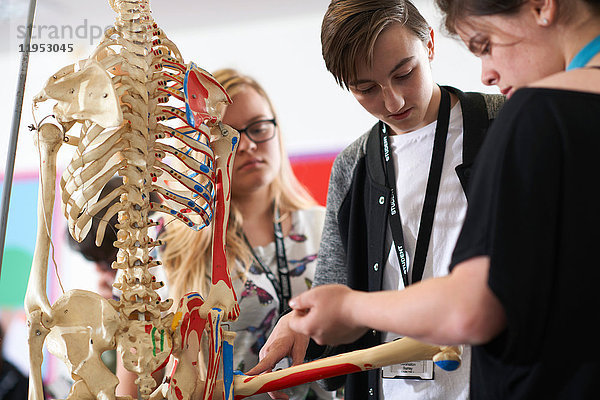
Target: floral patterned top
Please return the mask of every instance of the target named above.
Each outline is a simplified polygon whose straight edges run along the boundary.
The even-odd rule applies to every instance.
[[[258,353],[278,320],[280,303],[276,289],[259,264],[255,262],[245,274],[245,281],[234,277],[233,284],[241,310],[239,318],[229,326],[231,330],[237,332],[234,344],[234,368],[244,372],[253,367],[258,361]],[[292,297],[310,289],[312,285],[323,224],[325,211],[322,206],[292,212],[292,226],[289,235],[284,238],[285,251],[288,264]],[[253,251],[263,264],[272,271],[275,278],[279,280],[275,250],[275,241],[263,246],[254,247]],[[310,385],[306,384],[284,391],[293,399],[304,399],[311,385],[317,392],[316,384]],[[252,399],[270,399],[267,394],[248,397]],[[332,398],[332,394],[322,391],[318,398]],[[287,360],[283,360],[276,368],[284,368],[289,365]],[[240,272],[244,272],[244,265],[235,264]]]

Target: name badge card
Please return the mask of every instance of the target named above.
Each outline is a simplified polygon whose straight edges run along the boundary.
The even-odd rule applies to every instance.
[[[392,365],[382,368],[382,377],[385,379],[411,379],[430,380],[434,379],[434,365],[432,360],[424,360],[422,361],[410,362]]]

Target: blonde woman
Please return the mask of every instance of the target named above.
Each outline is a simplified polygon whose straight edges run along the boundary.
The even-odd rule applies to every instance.
[[[324,218],[324,208],[320,207],[294,175],[284,146],[275,110],[267,94],[255,80],[232,69],[223,69],[215,72],[214,76],[226,89],[234,102],[224,110],[223,121],[240,132],[240,143],[236,154],[232,177],[232,195],[230,216],[227,234],[227,256],[234,287],[241,309],[240,317],[230,325],[230,329],[237,332],[235,343],[234,368],[244,371],[258,363],[258,353],[291,297],[311,288]],[[211,261],[210,246],[211,233],[209,228],[196,232],[176,222],[168,223],[161,238],[167,241],[161,255],[170,297],[176,299],[191,291],[206,291],[210,282]],[[304,385],[285,392],[293,399],[305,399],[310,386]],[[276,257],[276,245],[284,248],[285,257]],[[290,293],[285,293],[280,282],[289,280]],[[283,240],[276,244],[275,231],[282,230]],[[287,276],[278,272],[283,265],[289,270]],[[322,393],[320,398],[331,398],[330,394]]]

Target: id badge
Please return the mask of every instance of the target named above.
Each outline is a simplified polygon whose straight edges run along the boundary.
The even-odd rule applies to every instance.
[[[434,379],[434,365],[432,360],[423,360],[419,361],[396,364],[382,368],[382,377],[388,379],[409,379],[432,380]]]

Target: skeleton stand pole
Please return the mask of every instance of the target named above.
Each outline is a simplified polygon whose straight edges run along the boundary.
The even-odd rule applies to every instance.
[[[8,216],[9,205],[14,171],[14,166],[18,137],[18,133],[20,125],[23,100],[26,80],[29,58],[29,49],[31,40],[36,4],[36,0],[30,0],[29,5],[27,24],[27,32],[24,43],[24,47],[25,51],[22,53],[20,67],[16,98],[11,130],[3,186],[0,220],[0,273],[1,273]]]

